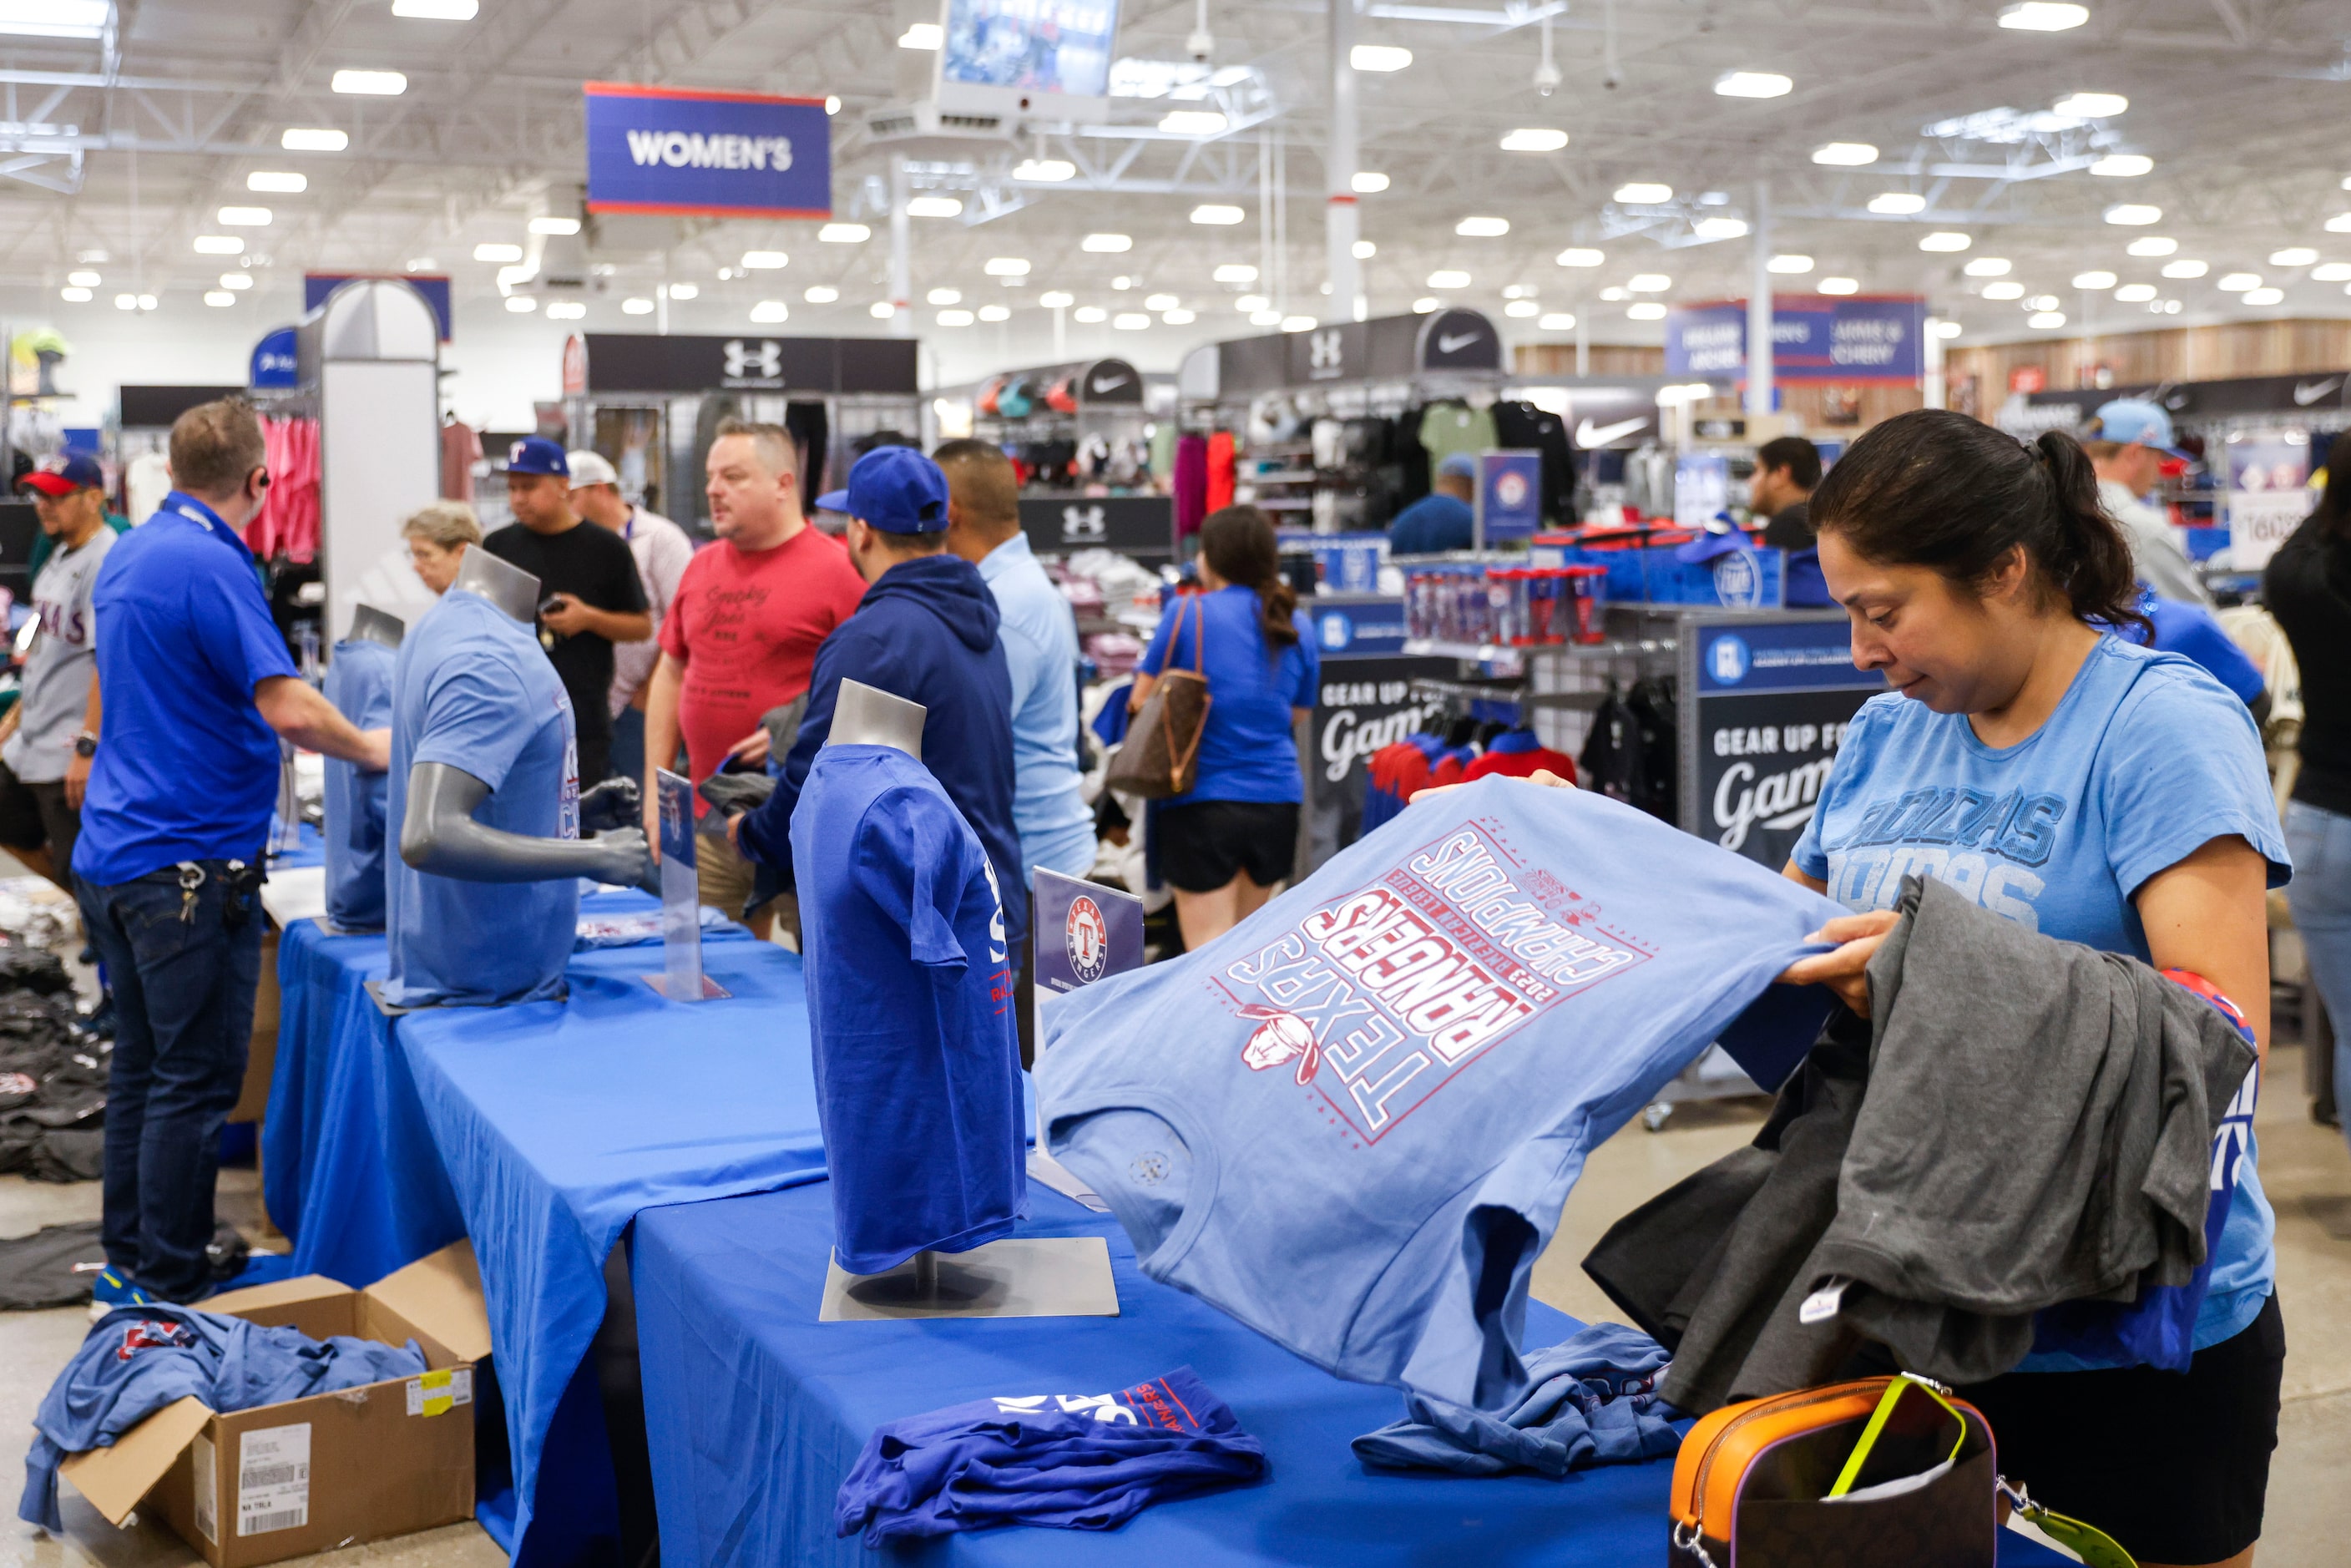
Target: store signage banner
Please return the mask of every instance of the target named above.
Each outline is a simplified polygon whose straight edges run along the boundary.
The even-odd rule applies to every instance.
[[[783,218],[826,218],[831,215],[830,122],[822,100],[736,92],[666,89],[591,81],[584,86],[588,171],[587,204],[590,212]]]
[[[1776,296],[1773,315],[1774,378],[1785,382],[1917,382],[1923,374],[1924,301],[1915,296]],[[1746,302],[1725,301],[1675,308],[1667,315],[1666,350],[1668,378],[1744,379],[1746,361]]]
[[[1301,605],[1309,616],[1321,653],[1326,659],[1401,654],[1406,637],[1406,622],[1402,596],[1365,592],[1321,592]]]
[[[1696,701],[1686,705],[1682,740],[1687,757],[1682,803],[1684,829],[1776,870],[1784,865],[1811,818],[1854,715],[1868,697],[1886,689],[1883,681],[1853,667],[1847,623],[1841,618],[1696,624],[1684,672],[1685,690],[1696,692]]]
[[[341,283],[356,278],[392,278],[409,285],[423,298],[434,315],[441,342],[452,341],[452,302],[450,279],[446,276],[364,272],[360,273],[305,273],[304,277],[304,308],[306,313],[318,309]]]
[[[1033,877],[1034,977],[1039,988],[1064,994],[1095,981],[1143,967],[1145,913],[1140,897],[1040,867]]]
[[[1106,549],[1144,559],[1170,559],[1174,553],[1172,498],[1165,497],[1073,497],[1066,498],[1024,497],[1019,502],[1020,525],[1035,552],[1061,554],[1092,549]]]
[[[590,392],[704,392],[730,390],[915,394],[917,388],[917,343],[912,340],[590,333],[582,338],[579,382]],[[566,346],[566,385],[572,380]]]
[[[288,389],[298,385],[297,329],[290,326],[278,329],[266,335],[256,343],[250,359],[248,385],[254,389]]]
[[[1479,482],[1476,508],[1485,544],[1489,549],[1499,541],[1527,539],[1541,527],[1541,465],[1540,451],[1489,451],[1478,455]]]

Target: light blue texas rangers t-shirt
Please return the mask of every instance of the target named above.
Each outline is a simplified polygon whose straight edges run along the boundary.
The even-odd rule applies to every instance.
[[[530,630],[477,594],[454,588],[407,632],[394,666],[392,740],[386,821],[404,821],[409,772],[419,763],[445,763],[484,781],[491,790],[474,816],[486,826],[530,837],[578,838],[579,796],[574,718],[564,687]],[[576,932],[580,883],[574,876],[530,883],[472,882],[417,872],[396,853],[386,857],[390,967],[383,995],[393,1006],[504,1003],[559,997]]]
[[[2267,860],[2273,887],[2292,874],[2258,734],[2245,705],[2193,661],[2103,636],[2049,719],[2032,737],[2005,748],[1983,744],[1965,716],[1938,714],[1896,693],[1873,697],[1856,715],[1792,861],[1805,874],[1825,881],[1829,896],[1856,913],[1895,906],[1906,875],[1935,876],[1991,910],[2045,936],[2151,960],[2133,897],[2146,882],[2214,839],[2238,834]],[[2198,1350],[2223,1342],[2248,1327],[2271,1291],[2274,1276],[2273,1217],[2258,1181],[2246,1093],[2230,1113],[2243,1119],[2244,1158],[2193,1342]],[[2027,1359],[2024,1370],[2075,1370],[2092,1364],[2046,1352]]]

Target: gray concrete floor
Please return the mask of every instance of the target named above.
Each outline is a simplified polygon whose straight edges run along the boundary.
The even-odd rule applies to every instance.
[[[2351,1555],[2351,1241],[2332,1239],[2305,1208],[2306,1200],[2351,1202],[2351,1153],[2339,1134],[2310,1123],[2302,1095],[2299,1050],[2283,1046],[2274,1051],[2259,1119],[2263,1184],[2278,1211],[2279,1281],[2290,1339],[2280,1448],[2273,1462],[2261,1563],[2264,1568],[2339,1568]],[[1567,1207],[1554,1244],[1536,1266],[1538,1296],[1581,1318],[1615,1316],[1577,1262],[1614,1219],[1753,1135],[1762,1103],[1748,1101],[1683,1107],[1666,1129],[1652,1134],[1635,1124],[1594,1152]],[[177,1568],[201,1560],[160,1522],[142,1521],[118,1531],[67,1487],[62,1490],[66,1535],[54,1539],[7,1516],[0,1524],[0,1568]],[[13,1500],[33,1413],[55,1374],[85,1335],[87,1316],[78,1309],[0,1317],[0,1500]],[[495,1568],[504,1556],[477,1526],[468,1523],[307,1560],[339,1565],[363,1563],[392,1568]],[[0,1177],[0,1235],[20,1235],[45,1225],[98,1217],[96,1184],[58,1186]],[[227,1171],[221,1176],[221,1211],[256,1239],[261,1233],[257,1178],[252,1171]]]

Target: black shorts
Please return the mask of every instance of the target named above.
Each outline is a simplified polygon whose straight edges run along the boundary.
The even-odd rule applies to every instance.
[[[2140,1561],[2199,1565],[2224,1561],[2253,1544],[2260,1537],[2272,1455],[2277,1442],[2284,1337],[2280,1308],[2273,1293],[2252,1324],[2230,1340],[2196,1353],[2185,1375],[2145,1367],[2047,1374],[2014,1374],[1958,1391],[1980,1410],[1993,1429],[2001,1471],[2042,1504],[2102,1529]]]
[[[1217,892],[1244,872],[1262,888],[1288,879],[1293,870],[1301,810],[1297,803],[1207,800],[1162,809],[1153,818],[1154,849],[1163,880],[1179,890],[1194,893]]]
[[[12,850],[48,849],[52,865],[60,875],[67,870],[78,831],[78,813],[67,805],[63,780],[26,784],[4,762],[0,762],[0,845]]]

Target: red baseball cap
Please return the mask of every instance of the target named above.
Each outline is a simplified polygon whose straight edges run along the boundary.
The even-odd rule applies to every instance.
[[[85,452],[68,451],[48,456],[17,482],[19,489],[31,488],[53,498],[81,489],[105,489],[103,470],[96,457]]]

